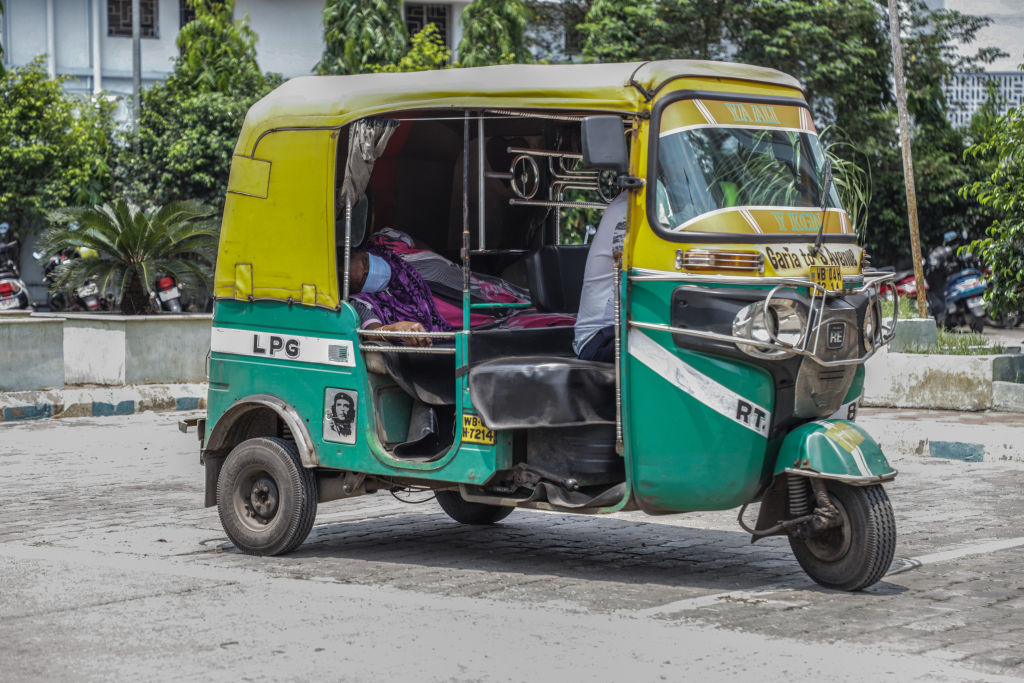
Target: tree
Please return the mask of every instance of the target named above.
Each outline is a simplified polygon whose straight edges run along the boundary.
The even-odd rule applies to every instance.
[[[471,67],[509,63],[524,63],[529,61],[530,57],[525,40],[525,31],[527,11],[521,0],[475,0],[463,10],[461,19],[463,34],[458,49],[458,66]]]
[[[523,0],[528,14],[526,37],[527,45],[536,58],[550,62],[557,62],[571,60],[581,55],[584,37],[578,26],[584,22],[593,0],[562,0],[558,2],[551,2],[547,0]]]
[[[314,68],[318,74],[355,74],[372,72],[375,66],[396,65],[408,49],[408,33],[402,17],[401,0],[326,0],[323,12],[325,50],[320,61]]]
[[[251,105],[281,82],[280,75],[262,73],[257,63],[255,45],[257,37],[245,20],[232,21],[233,1],[191,0],[197,17],[180,31],[177,41],[180,51],[169,79],[145,90],[142,95],[137,134],[127,134],[119,158],[119,189],[135,202],[163,204],[184,198],[195,199],[218,208],[223,204],[232,153],[244,116]]]
[[[584,23],[578,27],[587,36],[583,51],[584,60],[597,62],[679,58],[688,59],[722,59],[729,54],[728,34],[735,15],[743,14],[752,0],[640,0],[634,3],[624,3],[613,0],[594,0]]]
[[[1017,314],[1024,309],[1024,108],[1017,106],[991,124],[986,137],[970,147],[967,152],[970,157],[978,159],[988,173],[985,177],[963,188],[963,196],[977,200],[994,218],[986,227],[984,235],[969,245],[969,251],[991,269],[990,285],[985,295],[990,313],[995,316],[1005,313]],[[974,133],[979,133],[984,122],[980,121]],[[991,117],[991,110],[982,116]]]
[[[377,65],[373,67],[373,72],[410,72],[432,70],[447,68],[450,59],[451,53],[444,44],[439,31],[435,24],[429,23],[412,37],[410,50],[401,59],[397,64]]]
[[[218,232],[207,220],[212,214],[211,209],[193,201],[173,202],[162,207],[145,210],[120,198],[111,204],[63,209],[53,212],[55,225],[44,232],[40,244],[43,252],[49,257],[68,247],[87,248],[98,252],[96,257],[75,259],[60,268],[53,286],[55,292],[77,287],[96,277],[101,291],[114,290],[121,303],[121,311],[128,315],[146,313],[149,306],[149,291],[158,276],[169,274],[181,283],[196,287],[210,284]]]
[[[72,203],[100,201],[112,183],[110,160],[114,134],[113,105],[104,98],[78,97],[65,93],[61,79],[49,79],[41,56],[25,66],[0,71],[0,219],[10,222],[16,235],[22,237],[43,227],[49,210]]]

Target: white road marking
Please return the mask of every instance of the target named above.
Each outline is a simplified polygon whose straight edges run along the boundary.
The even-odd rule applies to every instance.
[[[765,602],[771,593],[808,587],[815,585],[810,579],[805,579],[766,585],[745,590],[731,591],[680,600],[649,608],[630,612],[634,617],[651,617],[703,608],[722,601]],[[988,554],[1017,547],[1024,546],[1024,536],[975,544],[924,555],[908,559],[895,558],[893,566],[885,576],[890,576],[906,572],[928,564],[945,562],[973,555]]]
[[[901,562],[902,566],[890,570],[886,575],[892,575],[906,572],[928,564],[932,564],[954,560],[973,555],[992,553],[1017,547],[1024,546],[1024,537],[1005,539],[970,545],[960,548],[942,551],[904,560],[896,559],[893,563]]]

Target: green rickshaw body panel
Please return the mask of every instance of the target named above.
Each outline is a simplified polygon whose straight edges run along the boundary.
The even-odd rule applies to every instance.
[[[246,397],[261,394],[273,395],[294,408],[306,426],[321,468],[479,485],[487,481],[496,470],[511,467],[512,433],[498,431],[495,445],[461,444],[458,431],[452,449],[441,459],[428,463],[396,460],[387,453],[383,441],[399,427],[391,414],[385,420],[374,411],[373,392],[391,384],[366,370],[365,363],[356,350],[358,317],[347,303],[336,310],[274,302],[245,302],[221,300],[216,303],[211,344],[210,377],[208,400],[208,433],[217,428],[217,422],[232,405]],[[339,389],[353,397],[356,411],[351,436],[333,435],[328,424],[330,406],[327,399]],[[346,357],[347,365],[326,363],[326,351],[322,358],[307,356],[307,346],[318,345]],[[472,412],[467,390],[459,386],[457,412]],[[393,397],[384,397],[383,406],[393,406]],[[456,350],[462,353],[463,340],[458,338]]]
[[[774,383],[769,373],[751,364],[677,348],[670,333],[633,328],[623,346],[624,402],[629,415],[625,435],[632,489],[639,505],[647,512],[658,513],[727,509],[751,500],[770,474],[776,442],[767,439],[774,402]],[[667,324],[668,305],[675,282],[634,282],[630,284],[630,310],[632,320]]]
[[[777,457],[774,474],[778,475],[788,470],[805,470],[810,475],[818,474],[856,484],[876,483],[893,477],[896,473],[886,459],[880,447],[863,428],[849,420],[831,419],[811,422],[800,426],[789,432],[783,441]]]

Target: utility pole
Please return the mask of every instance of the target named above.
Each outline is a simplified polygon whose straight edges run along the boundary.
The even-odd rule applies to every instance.
[[[132,0],[131,8],[132,24],[132,54],[133,76],[133,89],[132,98],[133,106],[132,119],[134,132],[138,132],[138,123],[140,111],[141,67],[141,0]]]
[[[925,288],[922,266],[922,255],[920,243],[914,171],[913,167],[906,97],[899,14],[896,0],[888,0],[897,106],[899,120],[900,136],[906,191],[909,224],[913,263],[917,293],[918,315],[922,318],[928,317]]]

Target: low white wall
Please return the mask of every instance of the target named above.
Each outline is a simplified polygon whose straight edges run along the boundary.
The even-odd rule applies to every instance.
[[[32,390],[59,387],[65,384],[62,325],[60,320],[35,318],[25,315],[0,315],[0,391]]]
[[[138,316],[80,314],[40,314],[63,320],[63,359],[65,382],[70,385],[79,384],[111,385],[198,382],[205,381],[207,356],[210,346],[210,331],[212,318],[209,314]]]
[[[885,348],[867,361],[864,391],[864,406],[878,406],[979,411],[993,408],[993,361],[998,356],[988,355],[978,356],[894,353]]]
[[[212,315],[160,315],[127,318],[125,328],[125,384],[141,384],[179,382],[206,382],[206,359],[210,349]]]

